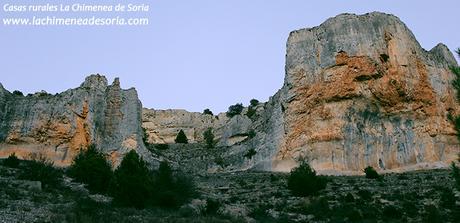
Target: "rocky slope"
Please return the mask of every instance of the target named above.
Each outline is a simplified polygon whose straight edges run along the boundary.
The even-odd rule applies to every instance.
[[[150,139],[170,143],[180,129],[184,129],[194,141],[200,141],[202,130],[212,126],[220,140],[219,145],[231,148],[221,148],[220,155],[228,164],[227,170],[256,168],[265,170],[288,171],[303,157],[309,160],[313,167],[321,172],[357,173],[369,165],[381,170],[393,171],[439,167],[446,167],[460,151],[459,143],[454,134],[453,126],[448,118],[448,114],[458,114],[460,110],[454,99],[455,92],[451,85],[453,76],[448,67],[457,64],[454,57],[444,44],[440,44],[429,51],[424,50],[407,27],[396,16],[380,13],[372,13],[363,15],[343,14],[328,20],[317,27],[290,32],[287,44],[285,84],[267,103],[258,106],[256,116],[250,119],[243,114],[228,120],[182,111],[144,111],[144,126],[150,127]],[[257,153],[250,159],[243,157],[252,148]],[[251,138],[239,138],[252,130],[257,134]]]
[[[287,173],[256,172],[248,171],[228,173],[204,174],[195,178],[197,187],[201,195],[177,209],[151,207],[144,209],[121,207],[111,202],[113,198],[99,194],[92,194],[81,184],[64,175],[60,184],[53,187],[45,186],[39,181],[24,180],[20,177],[26,166],[21,164],[19,168],[11,168],[0,165],[0,222],[147,222],[261,222],[265,223],[270,222],[460,222],[460,193],[448,170],[433,170],[385,175],[381,180],[368,179],[363,176],[340,176],[328,177],[329,182],[326,188],[317,195],[308,197],[294,197],[287,188]],[[213,209],[207,207],[210,201],[214,201]]]
[[[0,156],[4,157],[14,152],[21,157],[26,157],[33,153],[42,153],[59,165],[69,165],[73,157],[77,154],[79,150],[93,144],[110,156],[111,160],[116,164],[125,152],[131,149],[135,149],[147,159],[151,158],[142,141],[141,116],[141,103],[138,98],[136,90],[132,88],[127,90],[121,90],[119,80],[115,79],[112,85],[108,85],[107,80],[104,76],[96,75],[91,75],[77,88],[68,90],[59,94],[51,95],[42,92],[26,96],[12,94],[0,86],[0,143]]]

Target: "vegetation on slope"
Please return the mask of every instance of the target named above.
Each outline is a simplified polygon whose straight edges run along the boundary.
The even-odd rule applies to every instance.
[[[181,129],[178,133],[175,139],[175,142],[178,143],[187,144],[188,142],[188,140],[183,130]]]

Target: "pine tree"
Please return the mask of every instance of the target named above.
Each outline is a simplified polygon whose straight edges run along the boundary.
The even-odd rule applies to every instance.
[[[94,145],[90,145],[86,151],[82,151],[74,158],[73,162],[68,171],[69,175],[75,178],[79,182],[87,184],[90,191],[102,193],[106,192],[113,174],[111,165],[102,153],[98,151]]]
[[[204,137],[205,143],[207,148],[213,148],[215,146],[215,142],[214,137],[215,137],[212,131],[212,128],[208,128],[203,134],[203,139]]]
[[[176,137],[175,142],[178,143],[182,143],[187,144],[188,142],[188,140],[183,130],[180,130]]]
[[[213,112],[209,109],[208,108],[204,110],[203,113],[203,114],[208,115],[213,115]]]
[[[236,115],[240,115],[244,108],[244,107],[241,103],[237,103],[237,104],[229,106],[228,110],[226,114],[226,116],[230,118]]]
[[[125,155],[125,156],[117,169],[115,170],[113,179],[111,183],[110,190],[111,194],[114,198],[114,202],[120,205],[127,206],[132,206],[138,208],[145,208],[151,201],[153,189],[152,185],[153,185],[151,174],[144,160],[133,150],[132,150]]]
[[[310,167],[310,165],[305,160],[301,160],[300,164],[297,168],[292,169],[288,178],[288,189],[296,196],[307,196],[315,194],[326,187],[327,181],[322,177],[316,175],[316,171]]]

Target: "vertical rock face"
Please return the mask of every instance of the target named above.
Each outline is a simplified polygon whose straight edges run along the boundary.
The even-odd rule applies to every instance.
[[[0,156],[7,156],[13,152],[24,157],[31,153],[41,153],[49,157],[58,165],[69,165],[74,156],[82,149],[93,143],[106,154],[116,165],[124,153],[134,148],[147,159],[151,159],[142,142],[141,115],[141,104],[138,99],[136,89],[122,90],[117,78],[112,85],[108,85],[106,77],[98,75],[90,75],[77,89],[71,89],[56,95],[50,95],[46,93],[37,93],[26,97],[12,94],[0,87],[0,146]]]
[[[134,89],[122,90],[118,78],[109,86],[105,77],[97,75],[89,76],[80,87],[53,96],[43,92],[25,97],[10,93],[0,85],[0,156],[5,157],[15,151],[20,157],[32,152],[42,152],[60,165],[68,165],[80,149],[94,143],[116,164],[128,150],[135,149],[149,161],[152,157],[144,146],[142,127],[146,129],[149,143],[173,143],[178,131],[183,129],[191,143],[203,143],[203,132],[211,127],[218,142],[218,147],[211,150],[195,144],[175,163],[182,165],[181,159],[193,160],[188,165],[200,164],[197,169],[245,170],[250,168],[263,170],[288,171],[297,165],[298,158],[306,158],[319,172],[357,172],[370,165],[378,169],[395,171],[445,166],[455,159],[460,150],[460,146],[448,115],[460,115],[460,107],[455,100],[455,91],[450,84],[454,76],[448,67],[458,65],[448,48],[441,43],[428,52],[420,46],[411,32],[397,17],[381,13],[372,13],[362,15],[343,14],[328,20],[318,27],[291,32],[287,44],[285,81],[283,87],[266,103],[262,103],[252,108],[256,110],[255,114],[247,117],[247,108],[240,114],[228,119],[223,113],[216,116],[187,112],[183,110],[163,110],[143,109]]]
[[[343,14],[328,20],[318,27],[293,31],[288,37],[285,69],[286,73],[284,85],[268,102],[257,106],[256,115],[250,119],[245,116],[246,111],[230,119],[221,114],[218,118],[178,110],[156,111],[144,110],[144,126],[149,130],[150,140],[161,143],[172,143],[178,131],[182,128],[193,142],[200,142],[203,131],[209,127],[213,128],[221,146],[217,151],[225,164],[225,170],[259,169],[264,170],[287,171],[296,166],[299,158],[306,158],[317,171],[324,173],[361,173],[366,166],[372,166],[380,170],[399,171],[447,166],[460,153],[460,146],[448,114],[460,114],[460,108],[455,99],[455,92],[451,85],[453,77],[449,67],[458,64],[446,45],[440,44],[429,51],[424,50],[407,27],[396,16],[380,13],[371,13],[363,15]],[[245,156],[251,148],[256,154],[249,158]],[[252,129],[255,133],[249,138]]]
[[[448,67],[456,64],[455,59],[446,46],[440,44],[430,51],[423,50],[411,32],[397,17],[381,13],[371,13],[362,16],[343,14],[329,20],[315,28],[298,30],[291,33],[287,45],[285,83],[282,90],[286,92],[285,97],[280,100],[285,109],[284,113],[285,135],[274,162],[273,170],[285,170],[293,167],[297,158],[306,157],[317,170],[358,171],[369,165],[377,168],[394,170],[412,167],[423,168],[425,164],[447,164],[454,159],[459,151],[459,144],[455,137],[453,126],[447,117],[449,113],[458,114],[459,108],[455,101],[455,92],[451,85],[453,76]]]

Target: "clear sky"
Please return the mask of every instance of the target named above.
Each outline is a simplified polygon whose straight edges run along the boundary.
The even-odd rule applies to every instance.
[[[106,75],[111,83],[114,77],[120,77],[122,88],[136,87],[144,107],[159,109],[182,108],[191,111],[200,111],[209,107],[214,113],[226,111],[229,105],[241,102],[247,105],[252,97],[264,102],[281,87],[284,79],[285,45],[289,32],[296,29],[317,26],[328,18],[344,12],[361,14],[374,11],[379,11],[394,14],[407,24],[425,49],[430,49],[440,42],[445,43],[452,50],[460,46],[459,12],[460,0],[435,1],[407,0],[366,1],[362,0],[323,0],[319,1],[291,0],[116,0],[79,0],[0,0],[2,4],[27,2],[37,3],[76,2],[80,3],[103,2],[147,3],[151,6],[148,13],[138,14],[150,18],[149,26],[127,27],[30,27],[26,26],[14,27],[0,25],[0,82],[10,91],[17,89],[27,93],[43,90],[54,93],[79,86],[87,75],[97,73]],[[0,17],[4,18],[11,15],[0,10]]]

